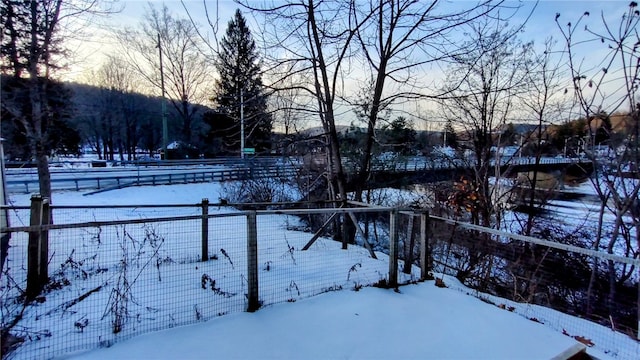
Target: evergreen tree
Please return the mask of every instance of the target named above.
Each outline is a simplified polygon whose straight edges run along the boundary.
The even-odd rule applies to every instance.
[[[510,146],[515,145],[517,132],[514,124],[510,122],[505,126],[500,137],[500,145],[503,146]]]
[[[403,155],[409,155],[415,147],[416,133],[412,126],[405,117],[400,116],[391,122],[388,126],[384,126],[383,130],[385,146],[389,146],[393,152]]]
[[[64,4],[63,0],[43,0],[39,1],[3,1],[0,5],[0,22],[4,26],[0,38],[0,61],[2,72],[11,75],[15,80],[15,84],[3,86],[1,106],[4,119],[9,117],[20,123],[17,128],[28,144],[29,155],[36,160],[38,173],[40,194],[44,197],[51,198],[51,186],[48,159],[50,152],[48,141],[50,137],[49,131],[53,130],[51,117],[53,113],[49,107],[50,102],[47,98],[50,92],[47,87],[51,85],[49,78],[50,72],[57,67],[52,61],[55,56],[61,54],[59,23]]]
[[[255,148],[257,153],[270,150],[272,123],[271,115],[267,111],[267,96],[264,91],[260,70],[260,61],[252,35],[240,10],[236,10],[233,20],[229,22],[227,30],[221,41],[221,51],[214,64],[220,76],[215,85],[215,94],[212,100],[216,103],[216,113],[225,115],[233,120],[233,126],[217,121],[225,118],[220,116],[206,116],[205,120],[211,128],[210,132],[222,137],[223,151],[239,152],[241,132],[241,101],[243,106],[245,148]]]
[[[454,128],[453,127],[451,119],[447,119],[444,129],[444,137],[445,135],[444,145],[450,147],[454,149],[458,149],[458,141],[456,132]]]
[[[45,98],[49,114],[43,118],[40,125],[43,130],[42,144],[47,156],[58,155],[80,155],[81,138],[79,132],[71,122],[74,110],[71,99],[72,95],[70,90],[62,83],[50,79],[40,78],[39,81],[48,83],[41,88],[46,89]],[[29,80],[25,79],[6,76],[2,76],[1,83],[3,93],[2,99],[5,103],[1,111],[2,123],[1,131],[6,140],[4,145],[5,153],[13,159],[33,160],[33,154],[24,122],[14,114],[18,113],[28,117],[31,110],[29,100],[28,84]],[[9,111],[9,107],[13,107],[13,111]]]
[[[206,145],[202,147],[203,152],[206,157],[213,157],[217,155],[233,155],[232,150],[236,150],[235,156],[237,153],[239,138],[231,136],[237,135],[237,122],[229,116],[223,113],[219,113],[214,111],[208,111],[203,114],[202,121],[210,127],[209,131],[202,135],[202,142],[206,144]]]

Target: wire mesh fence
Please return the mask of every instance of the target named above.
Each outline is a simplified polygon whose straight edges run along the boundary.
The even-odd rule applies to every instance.
[[[283,302],[292,302],[328,291],[359,290],[362,286],[392,286],[436,276],[436,283],[472,294],[487,302],[545,324],[617,358],[633,358],[638,352],[638,260],[567,246],[550,246],[544,241],[473,226],[434,216],[419,210],[359,206],[348,208],[276,208],[258,204],[242,211],[205,201],[198,204],[156,206],[50,207],[54,225],[33,226],[33,207],[10,207],[12,237],[8,255],[3,265],[0,286],[4,354],[16,359],[49,358],[70,352],[107,345],[136,335]],[[37,234],[47,234],[46,282],[40,292],[27,302],[29,269],[33,268],[32,247]],[[614,277],[614,296],[611,296],[610,274]]]
[[[29,304],[24,301],[27,296],[29,263],[29,232],[14,232],[1,279],[3,331],[11,329],[11,336],[3,336],[3,353],[7,354],[9,345],[20,345],[8,356],[18,358],[48,358],[68,352],[105,346],[141,333],[194,322],[233,312],[243,311],[246,303],[243,294],[246,267],[235,267],[222,260],[221,252],[231,254],[243,252],[246,247],[244,239],[234,230],[244,225],[245,220],[240,216],[211,217],[208,221],[212,227],[209,249],[210,261],[202,262],[202,217],[186,215],[200,210],[199,208],[123,209],[52,208],[52,215],[58,227],[84,220],[95,222],[48,230],[48,280],[41,292]],[[170,220],[157,217],[159,212],[174,213]],[[102,218],[127,219],[118,221],[95,221]]]
[[[294,302],[299,299],[330,291],[347,290],[358,290],[364,286],[386,286],[389,275],[389,258],[383,252],[372,257],[372,252],[362,244],[369,239],[356,236],[360,246],[348,245],[350,251],[344,251],[342,243],[327,236],[312,237],[309,232],[305,232],[313,221],[325,223],[331,219],[343,217],[347,214],[346,209],[324,209],[328,212],[321,212],[317,210],[287,210],[284,221],[278,217],[284,216],[265,212],[258,214],[258,256],[259,282],[261,301],[267,304],[282,302]],[[366,209],[350,209],[354,216],[362,218],[374,214],[383,214],[389,217],[389,209],[370,210]],[[318,235],[324,232],[320,229]],[[333,231],[328,229],[327,234]]]
[[[473,294],[484,301],[550,327],[614,358],[627,359],[636,358],[640,352],[639,314],[640,273],[638,259],[618,256],[569,245],[570,238],[563,244],[488,229],[434,216],[429,218],[430,253],[429,258],[434,272],[443,285]]]
[[[12,227],[3,231],[11,231],[10,249],[4,262],[0,282],[4,357],[25,359],[54,357],[65,353],[103,346],[143,333],[204,320],[230,313],[243,311],[280,302],[293,301],[325,292],[387,283],[390,259],[382,253],[372,258],[373,250],[351,244],[345,252],[341,243],[331,238],[332,229],[323,229],[313,236],[313,217],[344,218],[346,209],[240,211],[204,201],[200,204],[160,206],[105,206],[91,207],[51,206],[52,225],[34,223],[33,213],[43,213],[42,208],[14,207],[9,209]],[[34,256],[32,246],[41,235],[46,241],[44,282],[36,292],[29,292],[31,270],[42,254],[42,243],[38,243]],[[353,209],[354,217],[390,216],[390,208],[373,209]],[[251,226],[255,229],[257,259],[251,260]],[[258,306],[250,305],[253,294],[257,296]],[[360,244],[368,240],[358,237]],[[251,290],[255,282],[257,291]]]

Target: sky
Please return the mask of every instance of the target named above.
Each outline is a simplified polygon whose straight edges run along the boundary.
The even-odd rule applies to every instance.
[[[80,41],[75,41],[71,48],[75,54],[73,64],[64,75],[65,78],[81,80],[87,71],[99,67],[100,60],[104,54],[110,53],[112,49],[108,31],[125,27],[135,27],[141,21],[150,4],[159,8],[163,3],[175,14],[181,17],[191,16],[195,22],[199,24],[204,32],[211,32],[204,6],[205,1],[195,0],[118,0],[116,8],[122,10],[107,17],[93,17],[91,21],[94,26],[87,26],[84,30],[89,39],[85,38]],[[523,21],[531,14],[530,18],[524,30],[523,38],[541,43],[547,38],[552,36],[558,38],[560,34],[554,21],[556,13],[561,13],[560,23],[564,25],[566,21],[576,21],[586,10],[592,14],[590,21],[595,21],[602,11],[608,19],[618,18],[626,11],[629,1],[561,0],[543,0],[539,2],[525,0],[507,2],[513,4],[521,4],[522,8],[517,14],[514,22]],[[217,0],[215,1],[206,1],[210,19],[215,22],[216,16],[219,20],[219,36],[223,35],[227,23],[232,17],[237,8],[244,9],[232,0]],[[445,6],[458,7],[475,2],[466,0],[453,0],[445,2]],[[246,11],[244,13],[255,33],[258,22],[253,16]]]
[[[211,21],[218,19],[217,39],[221,39],[236,8],[243,8],[233,1],[227,0],[208,1],[194,0],[154,0],[150,1],[134,0],[121,0],[117,3],[121,11],[110,16],[101,18],[94,17],[82,30],[83,36],[68,36],[68,45],[74,55],[67,59],[69,66],[59,74],[63,79],[81,82],[91,82],[93,78],[92,72],[96,72],[102,64],[107,54],[116,54],[123,50],[114,42],[111,32],[125,27],[134,28],[139,24],[150,4],[159,8],[163,3],[177,16],[185,18],[189,16],[201,27],[202,34],[210,40],[214,38],[203,3],[206,3]],[[563,40],[560,30],[554,20],[558,12],[560,14],[559,23],[564,29],[569,21],[574,25],[586,10],[591,14],[579,26],[578,38],[584,35],[582,28],[586,25],[597,31],[601,31],[602,18],[611,23],[618,21],[628,8],[629,1],[596,1],[592,0],[536,1],[522,0],[524,1],[507,1],[507,5],[520,5],[521,9],[516,13],[511,22],[514,26],[528,19],[520,37],[523,42],[533,41],[540,50],[545,41],[552,37],[556,40],[556,52],[559,54],[563,48]],[[427,121],[418,121],[414,124],[418,130],[439,130],[444,124],[436,121],[437,115],[435,103],[422,101],[418,103],[414,102],[396,106],[399,114],[407,114]],[[607,51],[606,44],[583,44],[577,53],[596,74],[600,67],[597,63],[589,65],[594,59],[599,58]],[[447,65],[430,65],[416,75],[429,82],[432,90],[442,85],[443,71]],[[338,121],[341,125],[348,125],[355,120],[351,107],[338,105],[336,113],[343,115]],[[453,0],[443,2],[443,7],[453,9],[460,8],[476,2],[465,0]],[[259,33],[258,25],[261,21],[248,12],[243,11],[254,34]],[[347,81],[343,86],[351,93],[356,93],[359,89],[355,82]],[[354,68],[349,76],[356,78],[367,78]],[[614,83],[606,85],[604,93],[611,94]],[[569,77],[565,77],[563,87],[570,88]],[[387,85],[387,91],[392,92],[398,90],[391,88]],[[312,127],[317,125],[312,123],[306,125]]]

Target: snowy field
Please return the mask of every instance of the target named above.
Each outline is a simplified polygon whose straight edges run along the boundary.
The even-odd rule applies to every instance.
[[[586,321],[578,328],[567,328],[561,324],[583,321],[549,309],[516,303],[480,294],[487,302],[468,295],[479,296],[450,277],[443,278],[448,288],[435,287],[433,281],[401,287],[399,292],[358,286],[374,284],[389,270],[386,255],[378,253],[379,260],[371,259],[363,248],[352,247],[347,251],[340,250],[337,242],[322,238],[305,254],[299,251],[311,234],[294,230],[296,219],[290,216],[274,215],[258,218],[258,229],[267,229],[270,241],[259,246],[260,264],[270,264],[260,270],[261,294],[265,306],[255,313],[241,313],[245,304],[241,276],[233,270],[247,268],[231,246],[244,238],[245,224],[233,223],[210,228],[210,232],[226,240],[211,250],[220,259],[206,264],[208,274],[223,274],[217,285],[222,292],[233,296],[217,296],[211,311],[211,294],[200,287],[204,268],[195,269],[187,262],[161,265],[174,272],[162,284],[165,289],[178,289],[166,283],[188,283],[189,289],[181,293],[163,292],[153,293],[159,303],[132,305],[130,315],[136,318],[133,331],[128,323],[119,335],[110,334],[110,320],[105,315],[105,307],[110,295],[107,291],[97,291],[63,313],[54,309],[83,293],[78,289],[49,293],[45,302],[24,312],[24,326],[36,331],[47,331],[50,335],[24,344],[11,358],[43,358],[37,352],[61,354],[60,340],[72,338],[77,350],[97,349],[71,356],[80,359],[152,358],[157,359],[193,358],[432,358],[549,359],[574,346],[583,346],[573,337],[582,337],[596,344],[588,352],[604,359],[635,359],[640,352],[640,343],[606,328]],[[218,184],[192,184],[186,185],[128,188],[87,196],[77,192],[53,193],[53,205],[198,204],[204,197],[214,202],[222,196]],[[118,281],[112,276],[118,265],[105,258],[101,266],[112,270],[91,277],[81,285],[84,291]],[[172,316],[178,324],[197,323],[154,332],[154,318]],[[162,250],[175,254],[183,250],[185,258],[194,258],[183,243],[176,243],[167,235]],[[140,284],[157,283],[157,269],[151,268],[139,278]],[[18,239],[12,239],[11,255],[17,258],[26,251]],[[10,196],[11,205],[29,205],[29,195]],[[616,348],[603,348],[604,338],[616,337]],[[224,260],[219,248],[226,248],[234,262]],[[140,214],[117,213],[119,219],[134,218]],[[339,291],[308,297],[325,291],[313,290],[322,287]],[[173,210],[172,216],[192,214],[185,210]],[[19,226],[27,219],[14,219],[12,225]],[[307,291],[303,286],[307,283],[317,283]],[[69,254],[58,253],[60,263]],[[148,307],[153,308],[153,316],[149,315]],[[194,320],[194,310],[201,318]]]

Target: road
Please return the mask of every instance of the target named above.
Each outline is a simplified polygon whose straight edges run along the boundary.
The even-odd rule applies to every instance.
[[[99,190],[136,185],[153,185],[195,182],[238,180],[269,177],[294,177],[302,166],[302,160],[298,158],[262,158],[243,160],[236,158],[209,160],[166,161],[168,162],[155,161],[139,163],[131,162],[101,162],[106,167],[91,167],[92,162],[79,162],[53,163],[50,169],[51,173],[52,190],[80,190],[95,189]],[[402,173],[455,168],[470,166],[468,162],[461,160],[434,159],[415,156],[379,162],[373,165],[373,171],[389,171]],[[37,192],[39,186],[36,168],[6,168],[7,193],[30,193]],[[580,159],[554,158],[542,158],[540,164],[576,163]],[[511,158],[509,163],[515,165],[531,164],[535,162],[535,158]],[[356,169],[355,165],[346,160],[345,169]]]
[[[71,190],[104,189],[115,188],[133,185],[154,185],[180,183],[235,180],[250,178],[291,176],[295,170],[295,166],[284,164],[281,159],[266,158],[259,161],[241,161],[237,158],[232,161],[204,162],[196,165],[193,161],[183,162],[158,162],[148,165],[127,164],[123,166],[114,166],[109,162],[107,167],[92,168],[86,164],[58,167],[54,166],[50,167],[51,175],[52,190]],[[6,172],[7,186],[7,193],[30,193],[37,192],[39,186],[37,172],[35,168],[8,168]]]

